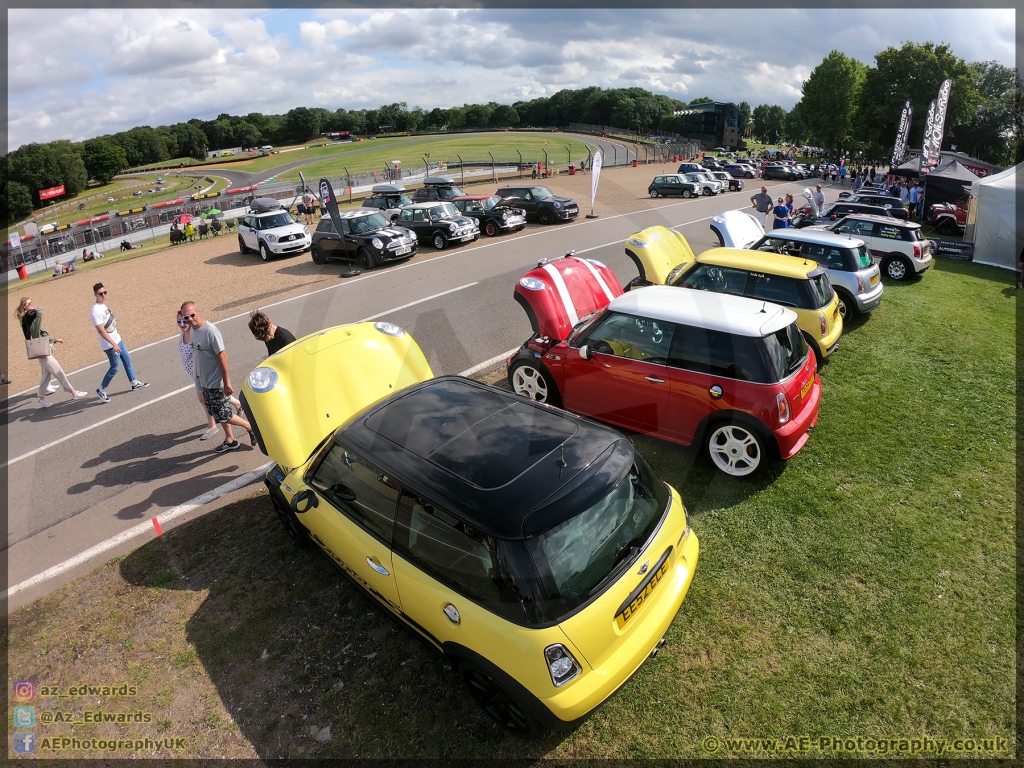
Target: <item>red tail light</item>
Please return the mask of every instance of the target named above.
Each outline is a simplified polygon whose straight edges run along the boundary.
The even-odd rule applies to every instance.
[[[820,315],[819,318],[821,334],[824,336],[827,331],[827,324],[826,319],[824,315]]]
[[[781,392],[777,394],[777,402],[779,422],[781,424],[786,424],[790,418],[790,409],[788,399],[785,394]]]
[[[916,243],[914,245],[914,250],[913,254],[915,258],[920,258],[921,256],[921,248],[920,244]]]
[[[858,274],[857,279],[857,283],[858,293],[863,292],[864,288],[862,279]]]

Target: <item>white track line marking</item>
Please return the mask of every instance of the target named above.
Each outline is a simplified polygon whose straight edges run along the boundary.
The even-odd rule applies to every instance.
[[[114,421],[141,409],[183,392],[194,389],[194,384],[173,391],[120,413],[78,430],[65,436],[10,460],[0,466],[2,468],[12,465],[89,431]],[[364,319],[362,322],[368,321],[401,310],[459,291],[478,285],[477,281],[467,284],[420,299],[388,310]]]
[[[506,359],[520,348],[518,346],[485,361],[462,372],[456,375],[467,377],[470,376],[495,364]]]
[[[78,430],[63,437],[19,456],[4,463],[0,468],[7,467],[44,451],[98,427],[112,422],[139,410],[183,392],[194,389],[194,385],[189,385],[161,396],[131,408],[125,411]]]
[[[152,520],[148,519],[93,546],[77,555],[7,589],[3,597],[8,598],[17,593],[55,577],[86,562],[103,553],[148,532],[154,532]],[[275,462],[269,462],[261,467],[234,478],[228,482],[169,510],[155,517],[164,526],[169,522],[203,505],[211,502],[223,495],[260,480]]]
[[[329,290],[334,290],[357,282],[404,269],[432,263],[458,254],[501,245],[508,241],[498,239],[492,242],[483,243],[457,251],[453,251],[427,259],[404,264],[373,272],[362,277],[350,278],[344,282],[300,294],[271,304],[261,305],[261,308],[270,308],[301,299]],[[619,218],[689,204],[681,201],[677,203],[637,211],[609,216],[599,219],[574,222],[578,226],[585,226]],[[177,334],[129,350],[130,353],[138,351],[163,343],[177,339]],[[106,359],[66,373],[69,377],[90,369],[108,364]],[[249,316],[249,310],[238,314],[216,320],[217,324]],[[514,239],[517,241],[545,234],[548,230],[539,230]],[[8,396],[7,400],[34,392],[38,387],[33,387]],[[711,218],[711,216],[677,225],[674,229]],[[594,248],[579,252],[586,252]]]

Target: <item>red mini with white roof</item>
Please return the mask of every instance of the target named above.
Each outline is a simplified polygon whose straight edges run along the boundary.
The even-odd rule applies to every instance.
[[[515,298],[528,314],[535,334],[507,362],[508,380],[515,393],[625,428],[684,445],[703,444],[716,468],[737,478],[753,474],[772,458],[789,459],[802,448],[818,418],[821,390],[815,360],[796,323],[796,312],[781,306],[749,298],[666,286],[646,287],[624,294],[611,270],[599,262],[569,255],[564,258],[541,262],[516,284]]]

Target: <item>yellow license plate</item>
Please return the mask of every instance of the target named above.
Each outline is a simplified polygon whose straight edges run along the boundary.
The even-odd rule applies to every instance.
[[[869,280],[870,285],[874,285],[878,283],[880,276],[877,274],[871,276],[870,281]]]
[[[620,629],[639,611],[642,606],[651,596],[660,582],[670,570],[669,557],[671,553],[671,547],[662,557],[651,575],[634,590],[620,608],[615,618]]]
[[[813,387],[814,379],[813,374],[801,388],[801,399],[805,399],[807,395]]]

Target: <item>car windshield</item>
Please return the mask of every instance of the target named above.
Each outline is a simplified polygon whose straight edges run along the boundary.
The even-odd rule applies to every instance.
[[[534,199],[539,200],[550,199],[556,197],[547,187],[534,187],[530,190]]]
[[[379,213],[374,213],[370,215],[357,217],[351,220],[351,230],[353,234],[359,234],[373,231],[387,227],[390,223],[388,219],[383,215]]]
[[[872,265],[872,259],[870,254],[866,245],[862,245],[855,248],[851,249],[854,257],[854,262],[857,269],[864,269]]]
[[[289,213],[283,211],[274,215],[262,217],[257,220],[259,229],[263,230],[286,226],[295,223]]]
[[[585,602],[601,588],[623,562],[635,560],[658,525],[668,507],[670,496],[667,489],[641,457],[637,454],[633,466],[608,494],[584,511],[527,542],[549,599],[558,606],[553,612],[562,615]]]
[[[781,381],[800,368],[806,358],[808,349],[806,342],[796,323],[792,324],[763,338],[765,346],[776,381]]]
[[[453,203],[444,203],[431,210],[431,220],[446,220],[456,218],[460,216],[460,213]]]
[[[490,210],[496,206],[500,202],[502,198],[498,196],[492,196],[482,201],[484,210]]]

